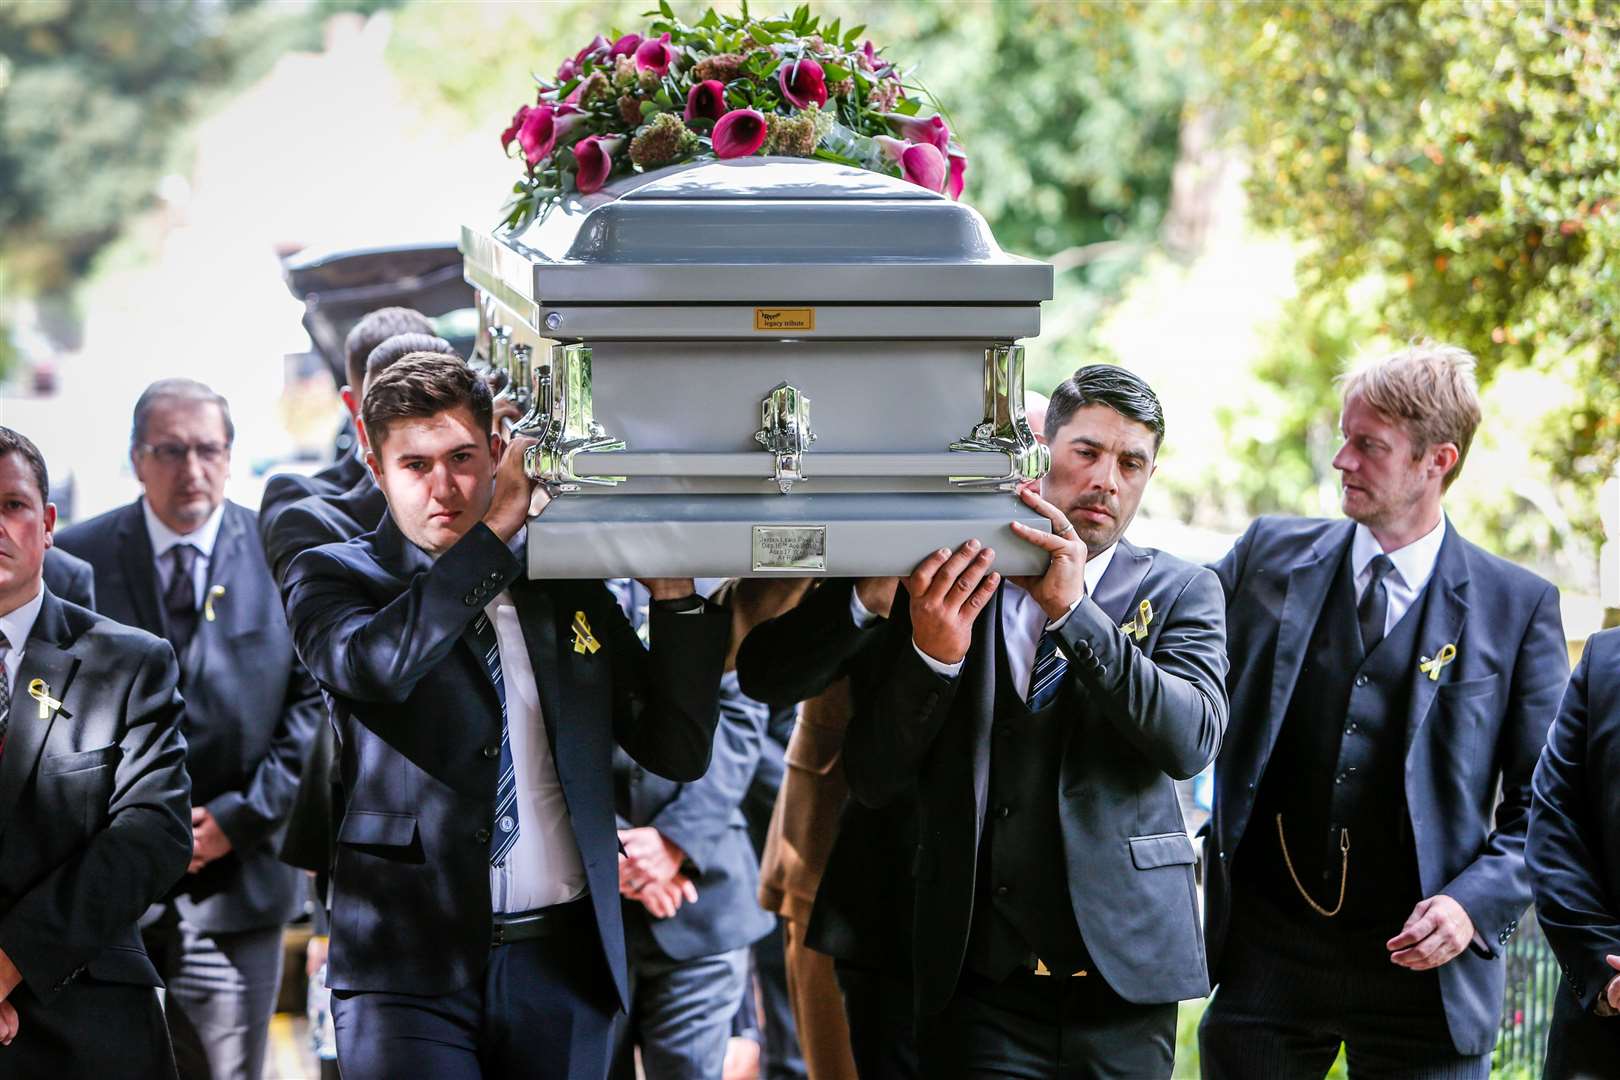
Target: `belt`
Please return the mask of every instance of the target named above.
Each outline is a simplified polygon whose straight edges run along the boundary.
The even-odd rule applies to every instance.
[[[496,946],[546,937],[559,933],[583,928],[588,925],[594,926],[594,915],[588,894],[572,901],[514,914],[496,914],[492,921],[491,945]]]

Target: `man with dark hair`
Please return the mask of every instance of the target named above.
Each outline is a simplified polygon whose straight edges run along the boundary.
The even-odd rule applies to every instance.
[[[1171,1075],[1178,1001],[1208,992],[1193,879],[1194,850],[1184,828],[1174,780],[1194,776],[1215,757],[1226,721],[1224,625],[1219,585],[1211,571],[1122,540],[1151,476],[1165,424],[1158,400],[1146,383],[1119,368],[1083,367],[1053,397],[1047,420],[1053,467],[1038,487],[1022,487],[1019,496],[1051,522],[1051,533],[1013,523],[1015,536],[1050,553],[1044,574],[1005,582],[993,571],[994,551],[975,541],[927,556],[894,597],[877,686],[868,704],[858,700],[845,737],[843,763],[853,794],[869,806],[911,797],[918,814],[912,951],[921,1075],[933,1078],[991,1075]]]
[[[1342,475],[1344,521],[1261,518],[1215,567],[1224,590],[1229,631],[1231,726],[1218,763],[1207,853],[1206,904],[1211,977],[1219,988],[1199,1027],[1205,1077],[1323,1076],[1344,1046],[1351,1072],[1449,1079],[1487,1076],[1503,1004],[1505,947],[1532,896],[1523,856],[1532,772],[1569,670],[1557,591],[1550,583],[1467,542],[1446,520],[1441,498],[1461,466],[1480,416],[1471,356],[1459,348],[1421,343],[1361,369],[1343,381],[1342,445],[1333,462]]]
[[[258,1077],[281,975],[281,927],[303,908],[298,873],[276,859],[276,843],[293,803],[304,761],[322,712],[315,685],[296,660],[279,597],[266,566],[254,512],[224,499],[234,431],[225,399],[200,382],[168,378],[149,387],[137,401],[130,459],[144,492],[134,503],[66,529],[57,542],[93,565],[102,613],[167,639],[178,657],[185,704],[187,763],[193,782],[193,856],[185,879],[142,921],[148,949],[168,985],[166,1009],[182,1077]]]
[[[48,482],[44,461],[29,439],[0,426],[0,824],[0,1071],[13,1077],[121,1077],[172,1080],[174,1060],[155,989],[162,984],[143,947],[136,920],[184,872],[191,849],[189,794],[175,660],[164,642],[59,599],[42,582],[42,559],[53,543],[55,507],[46,501]]]
[[[341,1070],[347,1077],[603,1076],[612,1019],[628,1003],[611,766],[615,741],[642,767],[677,781],[696,781],[708,768],[729,613],[694,596],[692,581],[650,580],[652,647],[644,647],[602,582],[526,580],[521,555],[530,503],[545,495],[522,471],[529,438],[507,445],[492,432],[488,384],[455,356],[417,353],[405,357],[372,380],[363,403],[370,467],[390,510],[374,534],[300,554],[287,573],[285,592],[300,654],[332,697],[340,739],[344,816],[338,833],[329,970]]]
[[[1620,772],[1620,630],[1611,629],[1592,635],[1586,642],[1534,774],[1525,856],[1534,892],[1537,919],[1563,971],[1547,1042],[1544,1080],[1574,1080],[1611,1074],[1620,1060],[1620,789],[1612,781]]]
[[[388,307],[375,310],[360,319],[350,330],[345,339],[345,365],[347,384],[340,388],[340,396],[354,424],[358,426],[369,357],[375,349],[390,338],[404,334],[433,335],[432,323],[426,316],[410,308]],[[310,495],[337,496],[353,489],[366,475],[364,443],[357,438],[353,453],[344,454],[329,466],[310,476],[294,473],[277,473],[267,481],[260,505],[261,529],[267,534],[285,507]]]

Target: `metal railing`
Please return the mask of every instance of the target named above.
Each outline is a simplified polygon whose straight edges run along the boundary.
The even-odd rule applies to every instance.
[[[1559,964],[1543,934],[1532,908],[1520,922],[1519,930],[1505,947],[1506,983],[1503,1019],[1493,1061],[1492,1077],[1517,1078],[1540,1078],[1554,1005],[1561,978]]]

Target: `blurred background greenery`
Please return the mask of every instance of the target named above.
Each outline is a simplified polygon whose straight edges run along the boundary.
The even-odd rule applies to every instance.
[[[1351,0],[1064,3],[826,0],[817,13],[859,24],[933,92],[971,156],[965,197],[988,217],[1004,247],[1057,265],[1057,291],[1032,350],[1032,388],[1045,390],[1080,363],[1110,359],[1140,370],[1164,392],[1171,434],[1146,513],[1229,533],[1260,512],[1334,512],[1335,377],[1357,358],[1423,335],[1460,343],[1478,355],[1487,388],[1486,424],[1448,506],[1463,528],[1499,553],[1530,562],[1578,595],[1598,593],[1599,488],[1620,457],[1620,259],[1620,110],[1620,7],[1603,0]],[[386,92],[396,115],[446,151],[427,171],[489,174],[488,199],[458,208],[465,220],[491,218],[506,192],[495,138],[539,71],[548,71],[601,30],[639,28],[648,0],[569,0],[524,4],[259,0],[0,0],[0,362],[13,370],[78,348],[98,282],[153,255],[203,148],[201,133],[293,57],[335,56],[334,25],[385,37]],[[364,129],[337,101],[294,118],[309,128],[333,127],[363,160],[387,161],[388,131]],[[247,221],[265,206],[244,196],[235,210]],[[406,182],[379,171],[376,197]],[[684,17],[703,5],[675,2]]]

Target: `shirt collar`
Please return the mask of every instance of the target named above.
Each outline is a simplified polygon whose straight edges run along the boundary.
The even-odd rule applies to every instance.
[[[1369,528],[1360,522],[1356,524],[1351,554],[1354,576],[1358,581],[1378,554],[1387,554],[1406,588],[1416,591],[1422,588],[1433,574],[1446,529],[1446,517],[1442,514],[1440,521],[1430,532],[1403,547],[1391,552],[1384,552]]]
[[[1106,572],[1117,550],[1117,542],[1103,552],[1088,559],[1084,569],[1084,578],[1087,595],[1094,595],[1102,577]]]
[[[24,603],[10,612],[0,616],[0,632],[3,632],[12,652],[17,653],[24,649],[42,607],[44,594],[43,583],[32,599]]]
[[[143,498],[140,501],[155,560],[161,560],[170,549],[179,544],[186,543],[196,547],[205,559],[211,558],[221,525],[225,504],[223,499],[201,526],[187,534],[177,533],[162,522],[152,509],[148,501]]]

